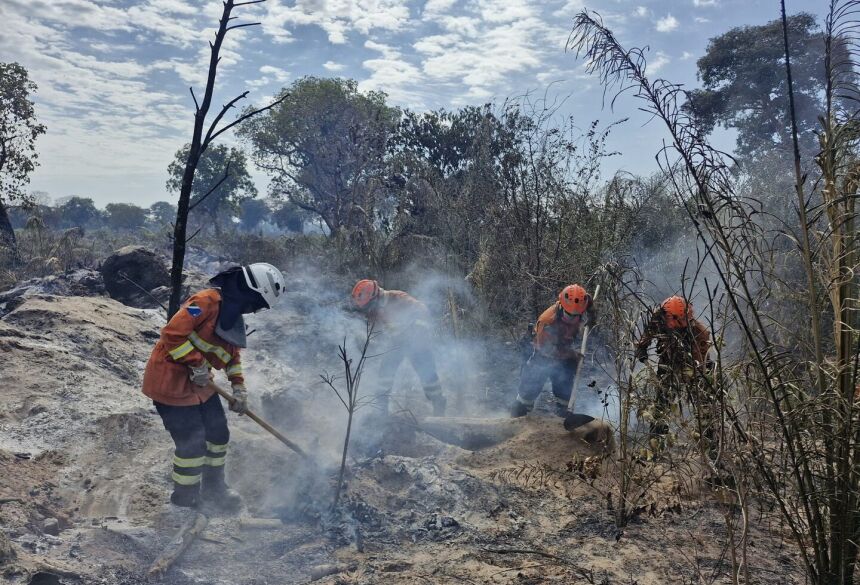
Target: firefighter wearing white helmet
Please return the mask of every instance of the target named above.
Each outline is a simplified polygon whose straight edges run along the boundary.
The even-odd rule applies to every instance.
[[[224,469],[229,439],[229,431],[223,406],[219,397],[210,386],[214,370],[223,370],[232,385],[234,401],[229,408],[240,414],[247,409],[247,393],[245,389],[240,350],[246,346],[244,315],[273,307],[285,294],[285,278],[279,269],[267,263],[256,263],[245,266],[237,266],[221,272],[210,280],[211,287],[189,297],[164,328],[147,364],[143,384],[143,393],[152,400],[174,442],[172,504],[184,507],[197,507],[200,501],[235,510],[241,503],[240,496],[226,485]]]
[[[283,273],[272,265],[264,262],[257,262],[257,263],[242,267],[242,271],[245,275],[245,281],[250,289],[260,294],[266,303],[266,308],[271,309],[281,298],[281,296],[284,292],[285,283]]]

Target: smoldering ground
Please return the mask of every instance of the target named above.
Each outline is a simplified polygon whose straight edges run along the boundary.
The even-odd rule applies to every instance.
[[[329,463],[338,462],[348,412],[319,376],[332,376],[335,385],[343,384],[343,365],[338,358],[338,346],[345,346],[349,358],[357,365],[368,331],[364,317],[352,309],[349,294],[354,281],[323,274],[315,267],[299,263],[287,271],[291,285],[282,304],[270,311],[248,318],[249,328],[258,330],[252,336],[247,359],[256,360],[247,375],[250,388],[262,388],[261,404],[266,414],[287,427],[301,418],[314,420],[315,436],[299,437]],[[496,332],[475,325],[483,320],[476,313],[483,310],[465,279],[412,267],[381,282],[384,288],[405,290],[427,305],[433,326],[430,345],[448,405],[448,416],[486,418],[506,418],[519,384],[519,375],[524,356],[516,338],[500,338]],[[373,396],[379,391],[379,367],[383,354],[391,349],[384,330],[375,330],[359,385],[360,402],[353,439],[363,447],[380,445],[382,427],[365,424],[379,407]],[[432,413],[420,382],[408,359],[399,367],[391,395],[390,412],[421,418]],[[610,384],[601,365],[594,360],[598,352],[590,352],[584,366],[577,402],[577,411],[600,418],[607,412],[603,392]],[[545,391],[539,409],[549,408],[550,395]]]

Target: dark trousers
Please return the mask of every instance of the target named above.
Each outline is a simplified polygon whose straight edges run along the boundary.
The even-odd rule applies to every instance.
[[[155,406],[166,429],[170,433],[175,445],[172,479],[176,490],[199,490],[202,475],[218,476],[223,481],[223,470],[229,437],[229,432],[225,412],[219,396],[216,394],[202,404],[189,406],[173,406],[155,402]]]
[[[429,341],[430,332],[422,327],[417,327],[408,334],[402,334],[392,339],[390,349],[383,354],[380,362],[378,385],[376,393],[378,403],[387,411],[388,398],[391,392],[396,374],[401,363],[408,360],[416,372],[422,384],[426,397],[432,401],[442,396],[441,387],[432,350]]]
[[[535,352],[530,359],[523,365],[517,400],[530,409],[541,392],[547,380],[551,383],[552,391],[558,403],[566,406],[571,394],[578,363],[575,359],[560,360],[548,357]]]
[[[685,398],[696,421],[698,431],[707,451],[712,451],[716,446],[714,423],[714,417],[718,410],[717,400],[700,374],[694,374],[692,368],[662,360],[658,365],[657,371],[658,385],[656,389],[653,420],[649,424],[649,435],[654,436],[668,435],[669,429],[668,423],[674,403],[678,403],[680,410],[680,404]]]

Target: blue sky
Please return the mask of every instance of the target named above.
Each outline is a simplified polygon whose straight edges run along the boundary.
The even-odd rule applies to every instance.
[[[603,108],[601,87],[564,48],[573,16],[584,7],[598,11],[625,45],[650,46],[649,73],[691,86],[696,86],[695,64],[710,38],[738,25],[764,23],[779,16],[776,0],[353,0],[269,0],[263,4],[239,8],[235,13],[243,22],[260,21],[263,25],[233,31],[225,44],[215,104],[221,104],[247,88],[250,102],[262,104],[280,88],[305,75],[350,77],[359,81],[361,89],[384,90],[392,104],[420,110],[494,102],[529,92],[565,100],[561,112],[572,115],[582,128],[595,118],[607,124],[627,116],[631,120],[614,130],[609,147],[622,153],[605,166],[605,174],[620,170],[643,173],[655,169],[654,155],[665,136],[661,128],[638,111],[634,99],[621,99],[613,112]],[[0,60],[22,62],[38,85],[38,114],[49,130],[38,142],[42,165],[32,176],[31,189],[48,192],[54,199],[70,195],[90,196],[101,206],[114,200],[146,205],[175,197],[165,192],[166,169],[176,150],[189,139],[194,115],[188,86],[203,94],[209,43],[221,12],[221,0],[0,0]],[[824,0],[787,0],[789,12],[809,11],[824,17]],[[254,173],[261,193],[267,188],[266,176]],[[719,138],[729,146],[730,136]]]

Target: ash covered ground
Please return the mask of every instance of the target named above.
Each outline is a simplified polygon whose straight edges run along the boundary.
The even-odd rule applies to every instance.
[[[247,419],[229,415],[232,435],[227,470],[229,482],[242,494],[246,505],[239,515],[209,514],[209,525],[159,581],[172,584],[415,583],[730,583],[723,507],[703,497],[679,475],[666,474],[634,521],[619,531],[607,502],[611,457],[600,460],[601,444],[588,445],[566,431],[545,406],[525,419],[507,420],[503,409],[517,388],[518,360],[513,346],[450,342],[440,354],[442,376],[454,420],[432,419],[417,379],[404,367],[396,388],[393,421],[386,429],[365,423],[372,408],[361,410],[348,461],[346,484],[337,512],[330,510],[347,415],[319,374],[338,371],[336,344],[360,340],[365,325],[341,310],[336,292],[326,297],[296,291],[272,313],[248,320],[254,332],[244,355],[253,408],[311,453],[317,464],[310,467]],[[107,298],[35,294],[18,300],[0,319],[4,388],[0,398],[0,572],[7,583],[129,584],[147,582],[146,571],[193,514],[168,504],[171,440],[139,387],[144,364],[164,322],[161,311],[132,309]],[[790,583],[802,580],[794,549],[781,538],[780,527],[753,523],[750,566],[757,583]],[[371,358],[362,393],[372,391],[375,363]],[[250,527],[248,519],[280,519],[281,525]],[[586,408],[600,416],[600,403],[592,397]]]

